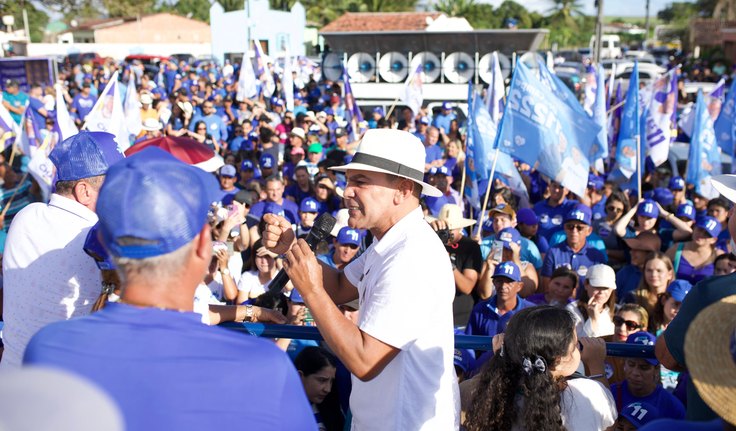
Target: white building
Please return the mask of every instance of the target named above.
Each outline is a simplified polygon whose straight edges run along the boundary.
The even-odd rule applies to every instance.
[[[230,54],[240,57],[247,45],[250,30],[250,38],[259,41],[267,55],[276,56],[287,49],[291,55],[305,55],[305,43],[304,36],[306,24],[306,13],[304,8],[298,1],[294,4],[289,12],[272,10],[270,9],[268,0],[246,0],[244,10],[225,12],[222,6],[215,0],[210,9],[210,19],[212,54],[220,63]]]

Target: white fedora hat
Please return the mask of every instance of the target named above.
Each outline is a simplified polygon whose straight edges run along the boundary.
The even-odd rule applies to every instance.
[[[303,142],[306,142],[306,137],[305,133],[303,129],[299,127],[295,127],[291,130],[290,135],[296,136],[302,139]]]
[[[142,125],[142,129],[146,131],[157,131],[162,130],[162,126],[160,122],[156,119],[152,118],[147,118],[143,121]]]
[[[462,214],[462,210],[458,205],[452,204],[444,204],[441,208],[436,219],[443,221],[447,224],[447,228],[451,230],[464,228],[472,225],[476,223],[475,220],[464,218]],[[435,218],[427,217],[428,221],[431,221]]]
[[[330,168],[336,171],[344,172],[348,170],[357,170],[381,172],[409,179],[422,186],[422,193],[429,196],[438,197],[442,196],[442,192],[436,188],[423,181],[426,152],[423,145],[419,139],[408,132],[390,129],[371,129],[364,134],[350,163],[345,165]]]

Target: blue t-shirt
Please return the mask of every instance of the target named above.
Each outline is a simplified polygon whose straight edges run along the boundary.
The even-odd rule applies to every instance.
[[[288,357],[270,342],[222,328],[205,326],[197,313],[137,307],[118,303],[109,303],[103,310],[84,317],[50,324],[42,329],[31,339],[24,356],[24,364],[58,367],[86,377],[106,391],[118,403],[129,430],[183,430],[228,429],[235,424],[244,429],[317,430],[313,415],[298,375]],[[232,402],[253,393],[257,392],[245,402]]]
[[[685,335],[691,323],[698,313],[710,305],[728,296],[736,294],[736,273],[727,275],[711,277],[695,285],[686,296],[676,316],[668,326],[663,334],[668,349],[672,356],[679,364],[687,366],[684,350]],[[688,384],[687,389],[687,403],[688,407],[687,418],[693,420],[710,420],[717,417],[713,411],[707,406],[697,393],[693,384]]]
[[[300,224],[300,218],[298,214],[298,207],[295,203],[288,199],[283,199],[282,205],[284,212],[284,217],[292,224]],[[261,201],[254,204],[251,208],[249,215],[256,219],[260,219],[263,214],[267,201]]]
[[[430,163],[436,160],[442,159],[444,151],[439,145],[439,143],[435,143],[437,144],[426,146],[425,144],[425,163]]]
[[[570,210],[575,201],[565,199],[561,204],[555,207],[550,206],[547,202],[547,200],[543,200],[535,204],[533,209],[539,220],[538,234],[545,237],[549,241],[552,234],[557,231],[563,229],[563,223],[564,217]]]
[[[438,197],[430,196],[424,196],[425,203],[426,203],[430,213],[433,217],[438,217],[441,209],[445,204],[458,204],[453,195],[444,195]]]
[[[623,303],[628,294],[636,289],[641,281],[642,273],[639,268],[631,264],[627,264],[616,273],[616,296],[619,303]]]
[[[682,403],[675,397],[664,389],[658,384],[656,388],[650,395],[643,397],[636,397],[631,394],[628,389],[628,381],[612,384],[610,388],[617,406],[623,407],[636,402],[647,403],[658,408],[660,417],[674,419],[685,419],[685,409]]]
[[[492,336],[505,332],[506,326],[511,317],[517,312],[525,308],[534,306],[535,304],[529,302],[517,295],[517,306],[512,310],[502,315],[497,314],[497,296],[493,295],[489,300],[480,302],[474,306],[464,333],[468,335]]]
[[[84,122],[87,116],[92,110],[97,99],[90,94],[89,96],[85,97],[80,93],[75,96],[72,102],[71,106],[76,109],[76,116],[80,121]]]
[[[195,116],[190,123],[189,129],[194,132],[196,125],[199,121],[203,121],[207,126],[207,131],[213,138],[219,142],[222,141],[227,141],[228,135],[226,126],[220,116],[213,114],[212,115],[202,116]]]
[[[595,248],[589,247],[587,242],[579,252],[573,252],[566,242],[565,242],[549,249],[545,257],[540,275],[549,278],[557,267],[566,266],[573,270],[578,274],[580,281],[581,288],[589,267],[595,264],[605,263],[607,260],[605,255]]]
[[[671,419],[659,419],[646,424],[637,431],[723,431],[725,423],[721,418],[706,422],[677,420]]]
[[[441,113],[437,115],[433,118],[432,125],[439,129],[443,129],[445,133],[448,133],[450,129],[450,125],[452,120],[456,119],[456,115],[452,112],[446,115]]]
[[[40,129],[45,127],[45,122],[46,118],[38,111],[41,109],[45,109],[44,103],[39,99],[30,96],[29,102],[29,106],[33,115],[33,119],[35,123],[36,127]]]

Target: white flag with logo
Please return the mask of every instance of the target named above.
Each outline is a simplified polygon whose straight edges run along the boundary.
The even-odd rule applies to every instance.
[[[249,56],[249,50],[247,45],[242,59],[237,86],[236,100],[241,101],[255,97],[257,94],[257,81],[251,60]]]
[[[61,84],[55,84],[56,96],[56,120],[60,135],[60,142],[78,133],[78,129],[75,124],[68,111],[64,96],[64,90]]]
[[[142,128],[141,109],[135,84],[134,79],[130,79],[127,86],[124,107],[123,109],[127,127],[129,134],[136,136],[140,133]]]
[[[101,131],[113,134],[118,145],[118,149],[121,153],[130,147],[129,135],[120,95],[120,90],[117,84],[118,78],[118,72],[116,71],[101,94],[92,110],[88,115],[83,129],[91,131]]]
[[[409,107],[416,117],[419,113],[423,103],[423,81],[422,77],[423,71],[423,65],[421,62],[412,74],[410,74],[406,82],[403,94],[400,96],[402,103]]]

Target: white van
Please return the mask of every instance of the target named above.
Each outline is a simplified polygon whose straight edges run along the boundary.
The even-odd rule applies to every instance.
[[[622,51],[620,45],[620,37],[617,35],[602,35],[602,42],[601,47],[600,58],[618,58],[622,57]],[[594,55],[595,51],[596,37],[592,36],[589,44],[591,51],[591,55]]]

